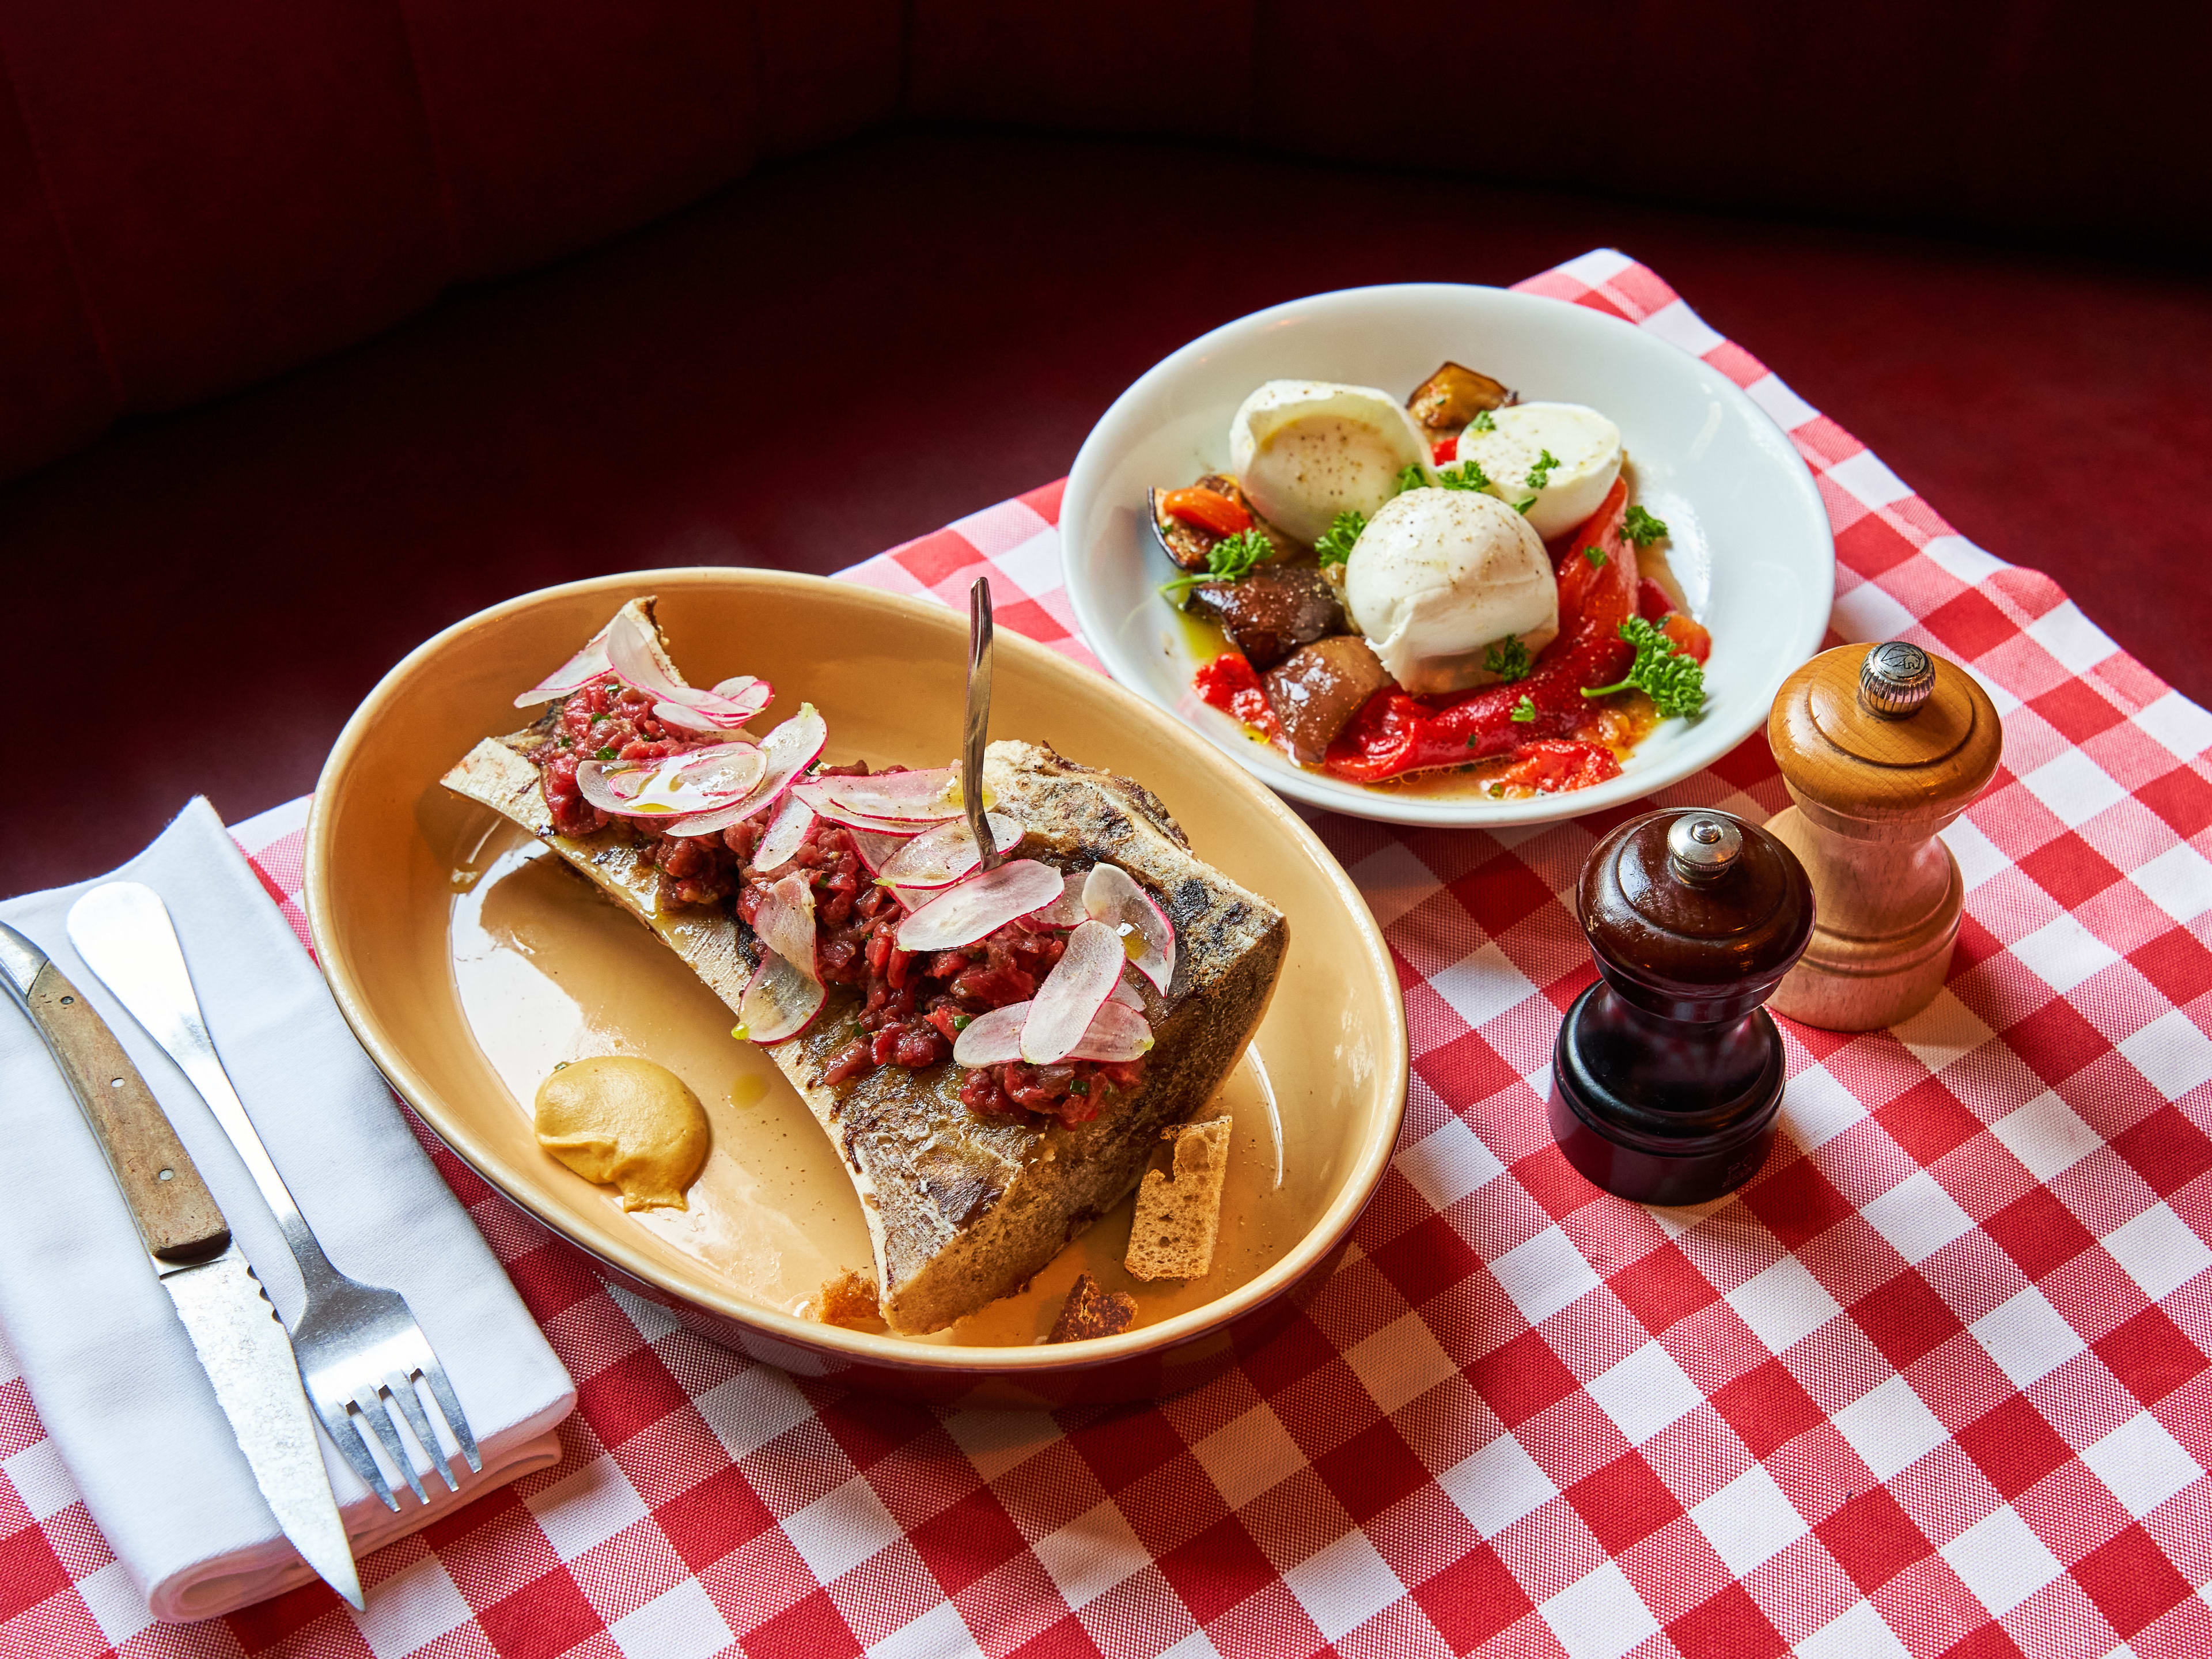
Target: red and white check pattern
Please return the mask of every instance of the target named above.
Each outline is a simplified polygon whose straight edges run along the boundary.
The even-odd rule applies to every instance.
[[[0,1654],[791,1656],[992,1654],[1721,1656],[2199,1656],[2212,1651],[2212,1138],[2211,719],[2117,650],[2045,576],[2008,566],[1957,536],[1875,457],[1701,321],[1648,269],[1601,251],[1522,286],[1626,316],[1723,368],[1787,428],[1817,474],[1838,536],[1838,634],[1913,638],[1973,667],[2006,717],[2005,769],[1950,838],[1972,890],[1949,989],[1905,1029],[1850,1038],[1785,1025],[1793,1066],[1780,1146],[1759,1180],[1729,1202],[1655,1212],[1595,1194],[1558,1157],[1540,1111],[1555,1024],[1593,969],[1562,896],[1610,816],[1496,837],[1316,819],[1383,923],[1406,983],[1416,1077],[1402,1148],[1339,1273],[1292,1329],[1224,1380],[1161,1407],[1040,1415],[939,1414],[786,1376],[709,1345],[622,1291],[439,1155],[580,1386],[566,1461],[364,1562],[371,1611],[355,1616],[319,1586],[205,1626],[153,1628],[54,1460],[19,1377],[0,1385]],[[952,600],[988,573],[1002,620],[1085,661],[1059,583],[1053,485],[868,562],[852,579]],[[1764,817],[1785,799],[1762,738],[1662,797]],[[247,829],[279,896],[299,885],[296,806]]]

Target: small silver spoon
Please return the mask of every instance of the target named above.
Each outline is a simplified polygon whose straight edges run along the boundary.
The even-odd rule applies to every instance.
[[[970,589],[970,646],[967,681],[962,792],[967,820],[981,855],[981,870],[988,872],[1002,861],[988,825],[982,783],[989,720],[994,632],[992,600],[987,580],[979,576]]]

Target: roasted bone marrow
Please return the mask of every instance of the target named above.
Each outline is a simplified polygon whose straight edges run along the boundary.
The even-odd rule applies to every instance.
[[[550,707],[532,726],[481,742],[445,776],[446,787],[516,822],[671,946],[757,1035],[836,1148],[866,1218],[884,1322],[896,1334],[937,1332],[1019,1287],[1138,1182],[1161,1133],[1199,1114],[1242,1055],[1271,998],[1288,939],[1282,914],[1197,858],[1166,808],[1143,786],[1022,741],[990,744],[983,779],[994,844],[1011,823],[1020,836],[1006,864],[1050,901],[997,921],[1021,896],[978,901],[952,818],[905,836],[856,826],[856,800],[884,811],[919,811],[930,787],[922,775],[822,764],[819,718],[807,707],[762,739],[758,776],[735,727],[712,727],[745,708],[750,690],[700,708],[669,661],[647,600],[628,605],[614,623],[640,687],[586,651],[549,682]],[[1120,917],[1103,1000],[1087,1026],[1079,1004],[1064,1052],[1024,1050],[1079,933]],[[967,921],[926,938],[908,927],[947,900]],[[962,1055],[963,1039],[997,1030],[1002,1045]],[[687,813],[627,811],[665,796]],[[672,710],[707,731],[672,725],[655,710]],[[934,885],[896,888],[896,874]]]

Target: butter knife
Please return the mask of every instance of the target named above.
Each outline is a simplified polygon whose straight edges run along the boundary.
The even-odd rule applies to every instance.
[[[37,1027],[97,1138],[149,1253],[152,1269],[169,1295],[257,1483],[282,1529],[316,1572],[358,1610],[365,1607],[354,1561],[328,1479],[289,1340],[250,1263],[233,1240],[225,1218],[158,1103],[101,1017],[34,943],[0,923],[0,982]]]

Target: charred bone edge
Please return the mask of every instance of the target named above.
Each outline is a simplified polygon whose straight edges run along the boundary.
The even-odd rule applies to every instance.
[[[1007,1179],[951,1216],[913,1163],[884,1173],[906,1179],[879,1183],[876,1168],[895,1147],[845,1121],[845,1098],[812,1080],[820,1072],[805,1035],[769,1049],[831,1140],[862,1204],[888,1325],[908,1335],[936,1331],[1018,1287],[1138,1182],[1160,1129],[1188,1118],[1218,1090],[1264,1015],[1286,949],[1287,923],[1278,911],[1190,855],[1186,839],[1160,802],[1138,783],[1067,762],[1044,746],[1007,742],[992,744],[986,773],[1004,805],[1024,813],[1042,849],[1068,864],[1110,857],[1167,900],[1183,949],[1168,998],[1144,992],[1158,1038],[1144,1090],[1119,1115],[1073,1129],[1020,1130],[1020,1158],[994,1158]],[[752,966],[753,946],[732,916],[700,914],[656,915],[657,870],[618,826],[579,838],[556,833],[534,765],[520,752],[539,735],[528,731],[482,741],[441,780],[450,790],[492,808],[544,842],[665,942],[733,1010]],[[811,1030],[817,1041],[838,1024],[835,1000]],[[650,625],[651,601],[631,601]],[[899,1224],[894,1239],[885,1203]]]

